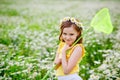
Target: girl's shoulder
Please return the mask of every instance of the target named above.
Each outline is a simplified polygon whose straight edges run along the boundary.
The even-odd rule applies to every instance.
[[[65,43],[61,41],[60,40],[59,47],[63,47]]]
[[[59,45],[64,45],[65,43],[61,41],[60,41]]]
[[[74,47],[74,48],[79,47],[84,48],[83,44],[76,44]]]
[[[60,51],[64,45],[65,43],[61,41],[60,42],[58,46],[58,50],[60,53]]]
[[[79,47],[82,49],[82,57],[84,55],[85,51],[84,45],[82,44],[77,44],[72,48],[76,49],[74,48]]]

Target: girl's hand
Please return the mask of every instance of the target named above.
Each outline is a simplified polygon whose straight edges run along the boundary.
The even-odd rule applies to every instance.
[[[62,52],[65,52],[71,48],[73,47],[68,46],[70,45],[65,44],[62,50]]]

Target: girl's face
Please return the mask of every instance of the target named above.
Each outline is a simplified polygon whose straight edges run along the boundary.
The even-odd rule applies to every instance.
[[[75,27],[68,27],[63,29],[62,38],[65,42],[67,44],[70,46],[73,44],[76,39],[78,35],[78,32],[73,28]]]

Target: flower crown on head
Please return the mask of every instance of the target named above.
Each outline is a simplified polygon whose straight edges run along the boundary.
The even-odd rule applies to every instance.
[[[82,27],[82,23],[81,23],[76,19],[73,17],[66,17],[61,20],[60,21],[60,26],[63,22],[70,21],[75,24],[80,28]]]

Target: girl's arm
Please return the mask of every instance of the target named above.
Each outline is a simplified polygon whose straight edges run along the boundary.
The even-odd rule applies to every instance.
[[[79,46],[77,46],[74,50],[70,57],[68,61],[67,62],[66,55],[67,48],[62,50],[62,65],[64,73],[65,74],[67,74],[71,72],[71,71],[77,63],[80,58],[82,55],[82,48]],[[64,46],[64,48],[65,48],[65,47]]]
[[[59,53],[56,53],[55,59],[54,62],[56,65],[61,64],[61,59],[59,59]]]

